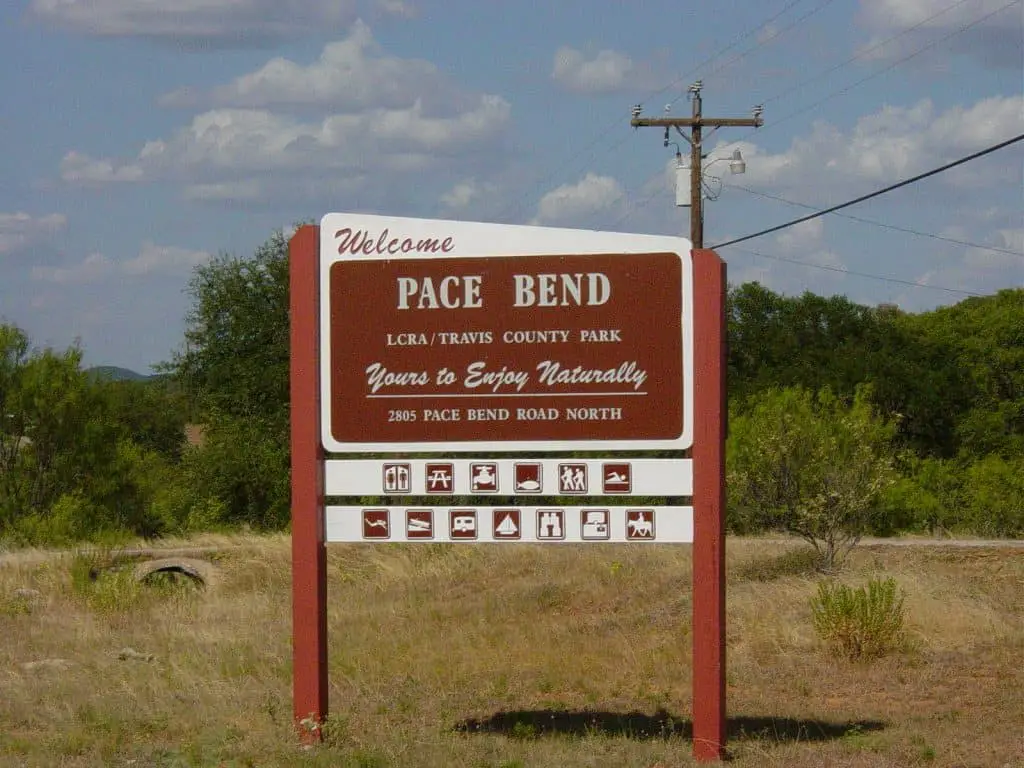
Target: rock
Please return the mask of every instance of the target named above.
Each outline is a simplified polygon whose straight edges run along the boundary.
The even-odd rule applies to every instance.
[[[150,653],[142,653],[130,647],[125,647],[118,652],[118,658],[121,660],[134,660],[150,662],[154,660],[154,655]]]
[[[21,665],[23,670],[30,672],[42,670],[65,671],[74,665],[68,660],[60,658],[49,658],[30,662],[26,662]]]

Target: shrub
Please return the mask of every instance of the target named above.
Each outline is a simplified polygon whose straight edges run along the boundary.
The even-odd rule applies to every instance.
[[[966,473],[964,490],[967,524],[971,531],[981,536],[1014,537],[1024,535],[1024,457],[1012,461],[991,454],[973,463]]]
[[[895,580],[888,578],[884,580],[872,579],[864,586],[855,589],[846,585],[829,582],[820,582],[817,596],[810,600],[815,632],[838,655],[851,659],[880,657],[901,647],[904,636],[904,595],[898,592]]]
[[[832,573],[870,527],[872,513],[880,495],[895,479],[892,439],[895,427],[874,414],[869,403],[870,388],[861,387],[851,403],[842,402],[825,389],[816,394],[800,388],[767,390],[749,399],[747,412],[731,416],[727,450],[727,487],[729,507],[733,512],[729,521],[734,528],[780,530],[796,535],[811,544],[820,556],[821,571]]]

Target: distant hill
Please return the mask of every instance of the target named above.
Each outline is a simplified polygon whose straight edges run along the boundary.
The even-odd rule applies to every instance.
[[[114,366],[95,366],[90,368],[86,369],[85,373],[96,379],[100,379],[110,381],[141,381],[149,379],[150,377],[125,368]]]

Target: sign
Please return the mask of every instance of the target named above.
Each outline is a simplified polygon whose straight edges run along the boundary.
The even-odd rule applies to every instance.
[[[509,542],[538,543],[552,542],[571,543],[591,542],[618,543],[641,542],[668,543],[692,543],[694,539],[694,510],[692,506],[665,506],[647,507],[579,505],[557,506],[531,506],[498,505],[491,507],[389,507],[327,506],[325,516],[327,542],[460,542],[497,543]]]
[[[561,450],[686,449],[692,444],[692,265],[688,241],[678,238],[337,214],[328,214],[320,226],[322,441],[328,451],[343,452],[494,450]],[[481,492],[499,492],[483,483]]]
[[[621,542],[640,547],[662,543],[693,543],[693,750],[699,760],[722,758],[726,742],[724,516],[726,267],[716,254],[672,237],[328,213],[319,227],[300,227],[289,244],[290,295],[293,669],[295,723],[306,742],[320,741],[328,714],[326,542],[439,542],[518,543]],[[627,458],[623,451],[691,450],[691,459]],[[692,496],[693,506],[648,506],[643,496]],[[544,453],[593,451],[606,458],[551,458]],[[377,454],[376,458],[326,460],[325,453]],[[384,505],[358,505],[358,496],[385,496]],[[325,505],[325,496],[349,497],[349,504]],[[460,507],[468,494],[487,506]],[[496,458],[512,452],[524,458]]]
[[[636,458],[628,460],[582,459],[569,461],[543,458],[521,458],[492,460],[462,459],[443,461],[416,459],[400,462],[372,459],[330,460],[325,463],[325,492],[331,496],[448,496],[452,495],[551,496],[581,495],[598,496],[691,496],[693,492],[693,462],[689,459]]]

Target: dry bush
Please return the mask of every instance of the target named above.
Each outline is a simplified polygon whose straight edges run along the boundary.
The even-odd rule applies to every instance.
[[[864,586],[853,588],[844,584],[827,581],[819,583],[817,595],[810,600],[814,627],[820,638],[826,642],[834,653],[849,659],[869,659],[883,656],[902,647],[904,636],[904,596],[897,592],[898,586],[893,578],[883,580],[873,579]]]

